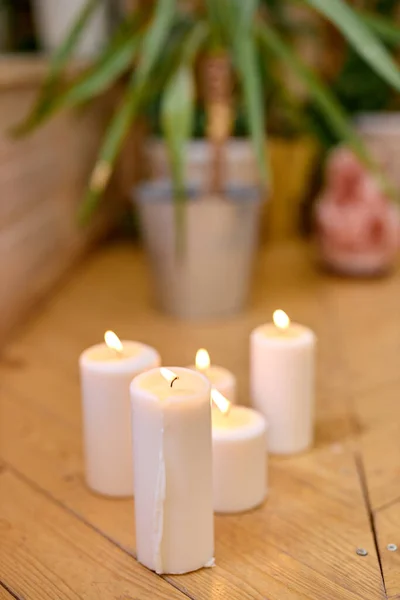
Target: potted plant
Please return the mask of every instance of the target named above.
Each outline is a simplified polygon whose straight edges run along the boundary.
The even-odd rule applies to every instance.
[[[43,123],[57,110],[86,103],[98,96],[122,77],[126,83],[124,96],[106,132],[80,213],[84,221],[91,216],[110,180],[116,159],[133,124],[159,98],[157,114],[170,160],[171,179],[148,184],[138,190],[137,199],[145,240],[152,260],[160,304],[168,311],[183,316],[202,316],[229,313],[240,309],[247,296],[261,204],[260,186],[229,181],[225,175],[225,149],[232,132],[237,106],[244,106],[244,117],[256,160],[261,188],[269,186],[268,153],[265,122],[268,81],[279,80],[281,66],[289,67],[301,81],[320,112],[334,131],[366,161],[368,157],[357,135],[348,124],[345,113],[330,91],[301,58],[292,42],[292,32],[277,24],[276,16],[294,2],[225,0],[191,1],[161,0],[133,10],[123,21],[104,52],[83,76],[71,83],[63,83],[63,68],[94,11],[91,0],[80,16],[71,33],[55,56],[52,69],[41,95],[19,131],[25,134]],[[304,0],[304,3],[331,21],[375,71],[395,88],[400,90],[400,74],[393,60],[365,22],[342,0]],[[204,108],[211,161],[206,176],[197,183],[185,177],[186,150],[192,133],[194,117],[199,106]],[[292,103],[297,108],[295,96]]]

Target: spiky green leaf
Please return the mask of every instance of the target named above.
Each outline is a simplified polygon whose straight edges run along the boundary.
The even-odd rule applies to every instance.
[[[209,28],[205,22],[199,21],[187,35],[182,46],[179,66],[170,79],[163,94],[161,108],[161,123],[167,146],[170,161],[174,191],[176,225],[177,237],[177,249],[180,253],[183,248],[185,185],[186,148],[193,131],[195,107],[195,85],[192,67],[199,51],[210,32]]]
[[[170,32],[177,6],[177,0],[159,0],[156,4],[155,12],[152,23],[143,39],[141,50],[141,58],[138,64],[136,75],[136,85],[139,89],[145,84],[155,64],[162,54],[163,48]]]
[[[114,165],[122,145],[138,112],[139,106],[138,96],[134,92],[134,87],[129,87],[121,104],[115,113],[106,131],[105,135],[89,185],[89,188],[85,198],[79,210],[78,218],[82,224],[86,224],[97,208],[100,200],[110,180]]]
[[[232,4],[232,12],[230,33],[234,59],[237,68],[246,106],[246,117],[262,182],[266,184],[269,178],[268,161],[266,147],[266,124],[265,119],[264,94],[258,60],[258,56],[254,36],[254,24],[259,4],[258,0],[250,0],[246,3],[239,0],[229,0]]]
[[[128,26],[126,24],[116,33],[108,47],[100,57],[96,64],[80,77],[77,81],[70,85],[60,97],[54,99],[58,104],[57,108],[68,106],[70,107],[82,104],[92,99],[101,94],[111,87],[126,70],[132,65],[140,43],[140,34],[136,27],[136,20],[130,22]]]
[[[88,23],[103,0],[87,0],[69,31],[64,40],[56,50],[50,63],[48,74],[37,99],[28,117],[19,125],[13,129],[13,134],[17,136],[25,135],[45,120],[48,113],[52,112],[52,106],[54,102],[54,97],[57,93],[63,71],[65,67],[72,55]]]
[[[81,222],[86,222],[97,207],[100,199],[109,181],[114,165],[125,139],[129,132],[133,122],[146,97],[146,87],[153,70],[163,51],[163,48],[173,22],[174,14],[176,7],[176,0],[158,0],[151,25],[143,37],[141,58],[137,69],[133,72],[130,84],[120,107],[116,112],[109,126],[94,169],[92,175],[87,195],[81,207],[79,215]]]
[[[38,115],[34,108],[22,127],[31,130],[41,125],[60,109],[75,107],[92,99],[109,89],[133,62],[139,43],[139,34],[124,27],[123,31],[118,32],[98,61],[76,80],[69,85],[63,90],[52,95],[45,107]]]
[[[310,6],[315,9],[335,25],[354,48],[374,70],[386,81],[396,89],[400,91],[400,72],[396,64],[383,45],[370,29],[350,6],[343,0],[303,0]]]
[[[400,27],[395,23],[393,21],[379,15],[372,13],[359,12],[358,14],[376,35],[380,37],[382,41],[392,46],[397,47],[400,45]]]
[[[261,46],[269,52],[273,52],[277,57],[289,66],[297,77],[305,84],[318,109],[325,118],[332,129],[338,136],[341,139],[349,145],[362,160],[370,163],[370,158],[362,142],[349,123],[346,115],[342,108],[335,98],[314,72],[310,70],[288,44],[277,34],[273,28],[264,23],[257,26],[257,30]]]
[[[193,75],[189,66],[183,65],[176,72],[168,84],[163,95],[161,111],[162,125],[170,159],[174,191],[178,251],[182,251],[183,245],[184,221],[185,181],[185,160],[187,145],[192,133],[194,117],[195,96]]]
[[[263,99],[263,92],[255,42],[253,37],[247,36],[241,36],[237,41],[235,46],[236,50],[236,58],[241,77],[241,81],[246,107],[246,117],[257,162],[262,182],[265,186],[269,179],[266,134],[265,109]]]

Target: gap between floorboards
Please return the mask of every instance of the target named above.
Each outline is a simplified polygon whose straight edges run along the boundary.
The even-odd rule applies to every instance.
[[[28,485],[38,493],[45,497],[54,504],[61,508],[86,526],[100,535],[116,547],[136,560],[136,557],[134,553],[126,547],[114,539],[110,537],[101,530],[86,520],[79,514],[64,504],[50,493],[42,488],[37,484],[21,473],[10,464],[5,462],[4,468],[10,471],[16,477]],[[161,578],[190,600],[196,600],[196,598],[190,594],[169,577],[154,573],[156,576]],[[24,598],[18,596],[8,589],[5,583],[0,580],[0,584],[17,600],[24,600]]]
[[[5,584],[1,579],[0,581],[0,587],[4,589],[10,596],[16,600],[24,600],[24,598],[19,596]]]
[[[382,561],[379,547],[377,533],[374,516],[370,500],[365,469],[361,454],[357,449],[354,452],[355,465],[358,473],[364,500],[367,511],[377,556],[381,575],[383,587],[386,598],[388,598],[386,588],[382,564]]]

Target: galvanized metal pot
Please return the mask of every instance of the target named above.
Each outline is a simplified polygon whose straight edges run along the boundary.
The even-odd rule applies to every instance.
[[[253,186],[233,187],[227,189],[223,197],[206,196],[195,188],[188,189],[185,209],[184,250],[180,255],[176,250],[176,227],[172,189],[169,183],[157,181],[145,184],[137,189],[135,195],[145,243],[152,267],[156,296],[159,306],[168,313],[184,318],[203,318],[227,315],[240,311],[247,301],[255,250],[257,246],[261,200],[259,189]]]

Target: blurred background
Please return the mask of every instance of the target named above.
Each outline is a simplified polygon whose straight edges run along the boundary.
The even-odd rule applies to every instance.
[[[254,258],[260,244],[280,243],[295,236],[314,236],[316,263],[350,276],[383,275],[395,269],[399,243],[398,207],[400,136],[399,96],[400,10],[398,0],[354,0],[327,7],[319,1],[264,0],[243,9],[235,0],[181,1],[0,0],[0,276],[7,283],[0,292],[1,335],[10,329],[20,317],[95,242],[111,236],[142,237],[149,256],[159,307],[179,317],[219,316],[241,310],[246,301]]]

